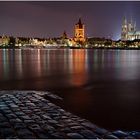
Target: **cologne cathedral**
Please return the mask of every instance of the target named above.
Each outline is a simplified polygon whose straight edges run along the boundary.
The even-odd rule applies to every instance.
[[[124,41],[131,40],[140,39],[140,31],[137,31],[136,28],[136,21],[135,24],[132,20],[132,18],[130,22],[129,23],[125,17],[124,17],[122,25],[122,27],[121,40]]]

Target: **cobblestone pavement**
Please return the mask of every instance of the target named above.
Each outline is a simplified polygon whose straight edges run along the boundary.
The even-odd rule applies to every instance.
[[[87,120],[81,118],[63,110],[63,109],[50,102],[50,101],[45,99],[42,95],[47,94],[47,96],[58,99],[62,99],[61,98],[55,95],[51,94],[47,92],[27,91],[1,91],[0,94],[0,138],[23,138],[21,139],[27,138],[25,139],[32,138],[53,138],[62,139],[60,138],[67,139],[71,139],[75,138],[80,139],[86,138],[88,139],[93,138],[91,139],[104,138],[108,139],[125,138],[140,138],[140,132],[136,131],[128,132],[124,132],[119,130],[111,132],[108,131],[102,128],[100,128],[95,125]]]

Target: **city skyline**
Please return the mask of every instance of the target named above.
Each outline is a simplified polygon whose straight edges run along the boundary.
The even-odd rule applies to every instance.
[[[101,37],[110,38],[115,40],[120,39],[121,32],[121,28],[123,17],[125,16],[129,19],[132,17],[137,23],[137,28],[140,28],[139,24],[140,22],[138,13],[140,12],[139,5],[140,7],[140,2],[129,2],[131,1],[126,2],[122,2],[118,1],[118,2],[105,1],[101,2],[91,1],[87,2],[83,1],[79,2],[65,2],[67,1],[59,2],[48,2],[42,1],[44,2],[0,2],[0,16],[1,20],[0,25],[1,34],[17,36],[32,37],[48,38],[49,37],[57,37],[61,36],[65,29],[68,37],[74,37],[74,26],[80,16],[85,25],[86,37]]]

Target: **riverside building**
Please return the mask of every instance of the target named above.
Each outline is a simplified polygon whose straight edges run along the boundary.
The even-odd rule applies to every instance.
[[[124,17],[122,25],[121,40],[124,41],[131,40],[131,41],[136,39],[140,39],[140,31],[137,31],[136,28],[136,21],[135,24],[132,20],[132,18],[130,22],[129,23],[125,17]]]
[[[85,25],[81,22],[81,18],[79,18],[79,20],[77,24],[75,24],[74,35],[74,40],[75,42],[84,43],[86,39],[85,38]]]

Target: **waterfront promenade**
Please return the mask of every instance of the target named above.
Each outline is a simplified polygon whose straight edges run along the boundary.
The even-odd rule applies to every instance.
[[[34,91],[1,91],[0,94],[0,138],[16,138],[14,139],[20,138],[20,139],[24,138],[28,139],[29,138],[58,138],[58,139],[62,138],[71,139],[75,138],[82,139],[89,138],[87,139],[93,138],[91,139],[104,138],[112,138],[110,139],[119,138],[140,138],[140,134],[138,131],[126,132],[118,130],[114,131],[109,131],[99,127],[90,122],[62,109],[62,108],[50,102],[47,98],[52,98],[56,100],[64,100],[56,95],[55,95],[48,92]]]

